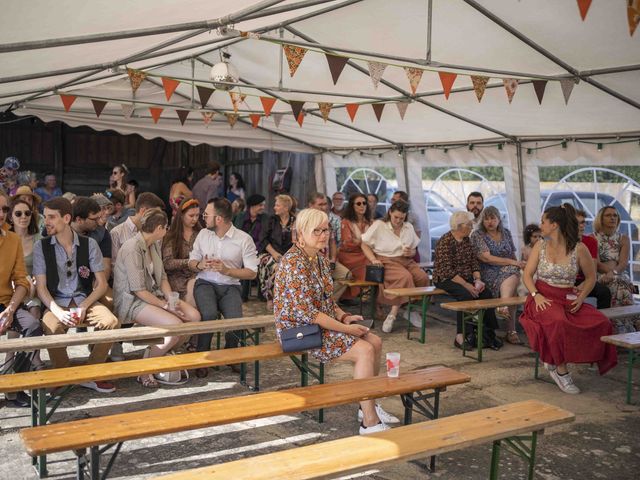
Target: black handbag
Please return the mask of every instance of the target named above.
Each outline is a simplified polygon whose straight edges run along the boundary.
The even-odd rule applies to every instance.
[[[312,324],[281,330],[280,337],[282,349],[285,353],[296,352],[320,348],[322,345],[322,328],[317,324]]]
[[[384,265],[366,265],[365,281],[379,283],[384,283]]]

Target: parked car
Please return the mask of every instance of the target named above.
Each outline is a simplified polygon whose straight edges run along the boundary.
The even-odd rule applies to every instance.
[[[438,193],[432,190],[423,190],[424,197],[427,213],[429,227],[430,231],[443,225],[444,224],[448,225],[450,215],[455,210],[454,206]]]

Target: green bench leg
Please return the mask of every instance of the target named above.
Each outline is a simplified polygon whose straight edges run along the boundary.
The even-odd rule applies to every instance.
[[[424,345],[426,341],[426,318],[428,307],[430,303],[430,297],[426,296],[422,296],[421,309],[421,318],[420,337],[419,342]],[[410,300],[407,305],[407,314],[408,318],[407,321],[408,325],[407,330],[407,339],[411,338],[412,325],[410,319],[411,312],[413,307],[413,305]]]
[[[628,349],[628,364],[627,379],[626,402],[627,404],[631,404],[632,390],[632,384],[633,368],[635,360],[635,351],[632,349]]]
[[[310,364],[307,353],[302,353],[300,360],[294,355],[289,355],[294,364],[301,372],[301,387],[305,387],[308,386],[309,375],[316,379],[320,384],[324,384],[324,364],[320,362],[317,364]],[[324,423],[324,409],[320,409],[318,412],[318,423]]]
[[[371,298],[370,303],[370,313],[371,319],[373,319],[375,324],[376,303],[378,288],[377,286],[374,286],[370,287],[370,294]]]
[[[497,440],[493,442],[490,474],[490,480],[497,480],[499,473],[499,459],[502,448],[524,459],[528,464],[528,480],[533,480],[535,469],[535,461],[538,432],[533,431],[530,436],[519,436],[509,437],[502,440]]]
[[[539,377],[539,353],[537,352],[535,352],[535,359],[534,378],[536,381]]]
[[[477,352],[477,357],[469,356],[470,358],[474,358],[480,363],[482,362],[483,354],[483,327],[485,310],[481,309],[475,314],[478,318],[474,319],[474,314],[463,312],[462,316],[463,344],[462,342],[463,350],[463,356],[468,356],[466,353],[466,341],[467,336],[466,331],[466,326],[467,322],[476,325],[477,333],[476,331],[477,346],[476,344]]]
[[[497,480],[499,471],[499,461],[501,446],[501,440],[497,440],[493,442],[492,451],[491,465],[490,472],[490,480]]]
[[[483,356],[483,339],[484,335],[483,323],[485,311],[482,309],[477,312],[477,346],[478,362],[481,363]]]

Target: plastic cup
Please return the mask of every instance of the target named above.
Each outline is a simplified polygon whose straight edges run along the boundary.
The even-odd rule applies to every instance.
[[[172,291],[169,295],[168,302],[170,311],[171,310],[175,310],[177,307],[179,300],[179,294],[178,292],[174,292]]]
[[[74,323],[77,324],[80,322],[81,316],[81,311],[82,309],[78,307],[72,307],[69,309],[71,317]]]
[[[386,358],[387,376],[391,378],[396,378],[399,376],[400,360],[400,352],[390,352],[386,354]]]

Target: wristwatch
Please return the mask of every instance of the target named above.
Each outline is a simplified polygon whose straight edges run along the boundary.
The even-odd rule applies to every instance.
[[[536,298],[534,297],[540,292],[536,291],[535,291],[531,292],[531,294],[532,298]]]

